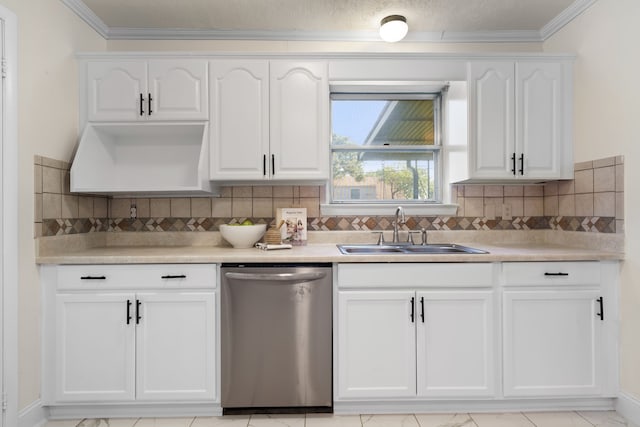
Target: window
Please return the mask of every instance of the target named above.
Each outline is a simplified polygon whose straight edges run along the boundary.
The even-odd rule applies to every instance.
[[[369,94],[333,93],[331,101],[332,131],[331,151],[332,155],[332,176],[329,193],[331,204],[414,204],[437,203],[441,201],[440,172],[441,99],[440,94],[391,94],[373,93]]]

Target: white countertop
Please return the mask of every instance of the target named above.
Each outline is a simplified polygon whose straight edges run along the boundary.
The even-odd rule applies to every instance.
[[[456,242],[463,245],[488,251],[488,254],[394,254],[350,255],[341,254],[335,244],[327,243],[313,243],[288,249],[266,251],[254,248],[248,249],[236,249],[228,247],[210,246],[102,246],[58,251],[54,254],[41,255],[36,258],[37,264],[125,264],[148,263],[228,263],[245,262],[249,263],[272,262],[337,262],[341,263],[376,262],[487,262],[510,261],[575,261],[598,260],[621,260],[625,255],[621,252],[589,249],[539,242],[489,244],[474,242],[470,243]]]

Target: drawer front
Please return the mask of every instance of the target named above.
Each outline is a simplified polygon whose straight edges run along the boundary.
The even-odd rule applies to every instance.
[[[338,269],[338,288],[396,288],[401,287],[420,288],[443,287],[455,286],[460,287],[492,287],[495,282],[495,264],[489,263],[393,263],[373,264],[339,264]]]
[[[601,281],[601,271],[599,262],[504,262],[503,267],[504,281],[506,286],[549,285],[600,285]]]
[[[137,265],[74,265],[57,267],[57,288],[63,290],[116,289],[182,289],[186,288],[195,289],[212,289],[216,287],[217,275],[216,264],[139,264]]]

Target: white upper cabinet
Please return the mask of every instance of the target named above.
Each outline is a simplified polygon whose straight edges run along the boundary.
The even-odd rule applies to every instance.
[[[208,120],[207,60],[177,59],[116,61],[88,61],[87,66],[87,121],[191,120]]]
[[[220,60],[211,62],[212,131],[210,153],[210,176],[212,180],[292,180],[316,180],[328,178],[329,162],[329,92],[327,73],[327,63],[323,61],[282,61]]]
[[[563,87],[563,73],[562,64],[558,63],[518,62],[516,66],[516,151],[519,155],[517,175],[531,178],[562,178],[563,144],[572,142],[563,140],[562,127],[572,125],[564,120],[562,91]]]
[[[513,61],[491,63],[481,62],[474,62],[470,64],[469,77],[469,135],[471,142],[469,149],[470,155],[470,167],[475,178],[513,178],[511,155],[515,155],[514,138],[514,80],[515,76]]]
[[[148,112],[149,120],[207,120],[209,115],[208,108],[208,82],[207,61],[201,60],[181,60],[161,60],[149,61],[148,69],[149,81],[148,96],[151,96],[151,108]]]
[[[271,124],[270,132],[272,163],[272,179],[319,179],[328,178],[329,154],[329,91],[326,62],[271,61],[270,68],[271,94],[270,98]]]
[[[571,94],[569,76],[569,64],[560,61],[548,62],[521,60],[519,61],[475,61],[469,63],[468,81],[469,89],[469,179],[474,180],[540,180],[573,178],[573,167],[570,113]]]
[[[211,62],[211,99],[212,103],[211,122],[210,173],[212,179],[245,180],[259,180],[268,177],[267,158],[269,151],[269,65],[267,61],[229,60]]]

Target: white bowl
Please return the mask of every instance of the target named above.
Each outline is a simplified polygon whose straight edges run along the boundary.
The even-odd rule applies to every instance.
[[[235,248],[251,248],[264,234],[266,230],[266,224],[242,225],[235,225],[221,224],[219,227],[222,237],[230,243]]]

